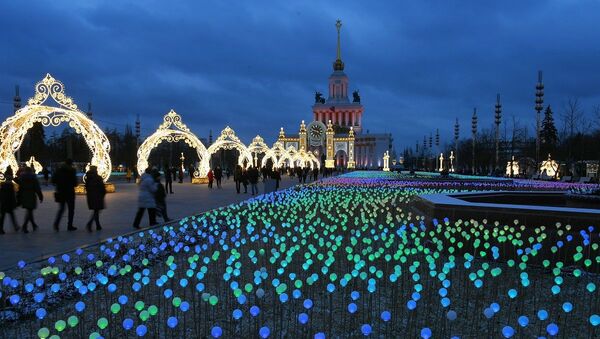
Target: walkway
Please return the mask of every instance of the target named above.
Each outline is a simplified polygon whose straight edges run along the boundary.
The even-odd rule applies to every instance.
[[[5,221],[4,229],[7,233],[0,236],[0,270],[16,265],[19,260],[32,261],[48,255],[69,251],[81,246],[94,243],[133,231],[132,223],[137,207],[137,185],[119,181],[116,185],[117,192],[106,195],[107,209],[101,212],[101,222],[103,229],[98,232],[88,232],[85,226],[90,215],[84,196],[77,196],[74,223],[78,230],[71,232],[66,231],[66,210],[63,218],[63,222],[58,233],[51,228],[58,206],[53,199],[53,186],[43,187],[44,201],[35,212],[35,218],[40,227],[38,231],[25,234],[21,232],[15,233],[8,217]],[[173,183],[174,194],[167,197],[169,217],[175,219],[204,212],[219,207],[242,201],[249,198],[250,194],[236,194],[232,176],[229,181],[224,180],[222,189],[215,189],[209,190],[206,185],[192,185],[189,181],[182,184]],[[280,188],[287,188],[297,184],[297,179],[284,176]],[[18,223],[22,222],[24,218],[24,209],[18,208],[16,212]],[[148,226],[147,213],[142,220],[142,227]],[[263,185],[259,182],[259,188],[262,193]]]

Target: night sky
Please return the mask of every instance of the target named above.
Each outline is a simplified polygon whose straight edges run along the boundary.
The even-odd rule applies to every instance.
[[[352,89],[359,89],[365,106],[364,129],[373,133],[392,132],[397,150],[410,146],[439,127],[444,143],[452,137],[455,117],[461,121],[461,136],[468,137],[473,106],[479,108],[480,128],[491,126],[496,93],[501,92],[504,117],[515,116],[533,132],[535,84],[538,70],[544,70],[545,101],[553,106],[560,130],[560,114],[568,98],[578,98],[589,120],[593,119],[592,106],[600,104],[600,1],[401,1],[257,1],[188,1],[184,4],[171,4],[178,1],[74,1],[4,1],[0,6],[0,104],[2,120],[11,114],[14,85],[20,85],[23,102],[32,95],[34,84],[48,72],[65,83],[67,92],[84,111],[92,101],[94,117],[102,127],[123,128],[126,123],[133,125],[137,114],[141,115],[143,135],[151,134],[168,110],[174,108],[199,137],[207,137],[210,128],[215,137],[225,125],[231,125],[246,144],[258,133],[270,144],[275,141],[279,127],[284,126],[289,133],[296,133],[301,119],[311,120],[314,91],[327,92],[327,78],[332,71],[336,45],[335,19],[342,19],[342,56]]]

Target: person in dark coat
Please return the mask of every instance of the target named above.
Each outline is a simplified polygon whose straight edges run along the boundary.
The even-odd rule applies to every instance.
[[[242,169],[242,183],[244,187],[244,193],[247,193],[247,189],[249,181],[248,174],[248,170],[246,169]]]
[[[184,175],[184,171],[183,173],[184,169],[182,165],[179,169],[179,183],[183,183]]]
[[[52,177],[52,182],[55,186],[55,199],[58,204],[59,202],[59,209],[56,216],[53,227],[57,232],[59,229],[59,225],[65,209],[65,204],[68,208],[68,225],[67,230],[72,231],[78,229],[73,226],[74,209],[75,201],[75,188],[77,185],[76,169],[72,166],[73,163],[71,159],[67,159],[61,167],[57,169]]]
[[[239,195],[240,192],[240,185],[243,179],[243,174],[242,167],[239,165],[238,164],[235,168],[234,173],[234,179],[236,187],[236,190]]]
[[[49,169],[46,167],[44,167],[42,171],[45,186],[48,186],[50,173]]]
[[[161,176],[159,170],[153,170],[152,173],[154,179],[157,185],[157,189],[155,193],[156,209],[156,216],[162,217],[165,222],[169,222],[171,220],[168,216],[167,210],[166,199],[167,194],[165,188],[161,182]]]
[[[223,175],[223,173],[222,169],[218,166],[217,166],[214,172],[214,177],[216,181],[217,187],[217,188],[221,188],[221,183]]]
[[[22,174],[17,180],[19,185],[18,196],[20,204],[26,211],[24,223],[22,224],[23,232],[27,233],[27,227],[29,223],[31,223],[33,230],[37,230],[38,226],[35,222],[33,212],[37,206],[37,201],[43,202],[43,194],[42,194],[39,182],[31,167],[27,167]]]
[[[102,228],[100,224],[99,217],[100,210],[105,209],[105,201],[106,189],[102,178],[98,175],[96,166],[91,166],[86,174],[86,178],[85,185],[88,208],[93,211],[93,212],[86,226],[88,231],[92,232],[92,223],[96,222],[96,230],[101,230]]]
[[[173,174],[172,167],[170,166],[165,166],[165,173],[164,171],[165,179],[165,191],[169,193],[169,194],[173,194],[173,190],[172,186],[173,180]]]
[[[252,166],[247,170],[248,176],[248,180],[251,186],[251,194],[254,195],[259,193],[258,189],[257,184],[259,180],[259,172],[257,168],[253,166]]]
[[[313,169],[312,173],[313,175],[313,181],[317,181],[318,180],[319,170],[319,169],[316,165]]]
[[[15,231],[18,231],[19,229],[14,213],[14,211],[17,206],[17,199],[15,193],[15,185],[13,181],[12,173],[7,170],[5,174],[4,182],[0,183],[0,234],[5,234],[4,229],[4,220],[7,213],[10,217]]]

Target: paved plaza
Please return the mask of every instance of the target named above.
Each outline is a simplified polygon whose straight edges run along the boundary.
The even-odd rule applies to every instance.
[[[9,219],[5,220],[5,235],[0,236],[0,270],[15,265],[19,260],[32,261],[46,256],[68,251],[80,247],[134,231],[132,224],[137,208],[138,185],[120,181],[115,183],[117,191],[106,196],[106,209],[101,212],[101,222],[103,229],[99,231],[88,232],[85,226],[91,213],[88,209],[85,196],[77,196],[74,223],[78,230],[70,232],[66,230],[67,222],[67,212],[65,211],[60,231],[56,232],[51,228],[58,206],[53,199],[53,186],[46,186],[42,184],[44,200],[35,211],[35,218],[40,227],[37,231],[26,234],[21,232],[15,233]],[[236,194],[234,181],[232,176],[230,180],[223,180],[222,189],[210,189],[205,185],[194,185],[187,181],[181,184],[177,182],[173,184],[174,194],[168,195],[167,200],[169,217],[175,220],[183,217],[200,213],[219,207],[242,201],[251,197],[250,193],[244,194]],[[282,176],[281,189],[290,187],[298,183],[297,178]],[[16,212],[18,222],[22,223],[24,216],[24,209],[18,208]],[[148,218],[146,213],[142,222],[142,227],[148,227]],[[263,183],[258,183],[259,190],[263,193]],[[161,218],[156,219],[161,222]]]

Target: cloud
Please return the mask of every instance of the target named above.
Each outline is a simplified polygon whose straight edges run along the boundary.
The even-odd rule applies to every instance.
[[[524,123],[533,124],[534,88],[538,69],[543,69],[546,88],[546,102],[557,108],[570,97],[578,97],[586,109],[600,102],[599,45],[600,32],[595,29],[600,3],[593,1],[555,1],[508,1],[500,2],[460,1],[376,2],[352,1],[343,3],[315,1],[291,2],[262,1],[110,2],[35,1],[31,3],[6,2],[0,12],[0,107],[8,113],[15,83],[21,85],[23,98],[30,95],[34,83],[48,71],[64,82],[70,95],[84,108],[87,101],[93,102],[95,118],[119,124],[132,124],[137,114],[141,114],[144,130],[150,133],[169,109],[175,108],[198,135],[206,136],[211,129],[214,135],[229,123],[247,143],[258,133],[273,142],[281,125],[292,134],[302,119],[310,120],[314,89],[325,92],[335,53],[335,19],[342,18],[342,54],[353,89],[360,89],[365,109],[364,125],[372,132],[392,132],[397,149],[408,146],[439,128],[443,139],[450,141],[456,116],[466,127],[474,107],[478,107],[481,127],[492,124],[495,95],[501,92],[505,117],[515,115]]]

